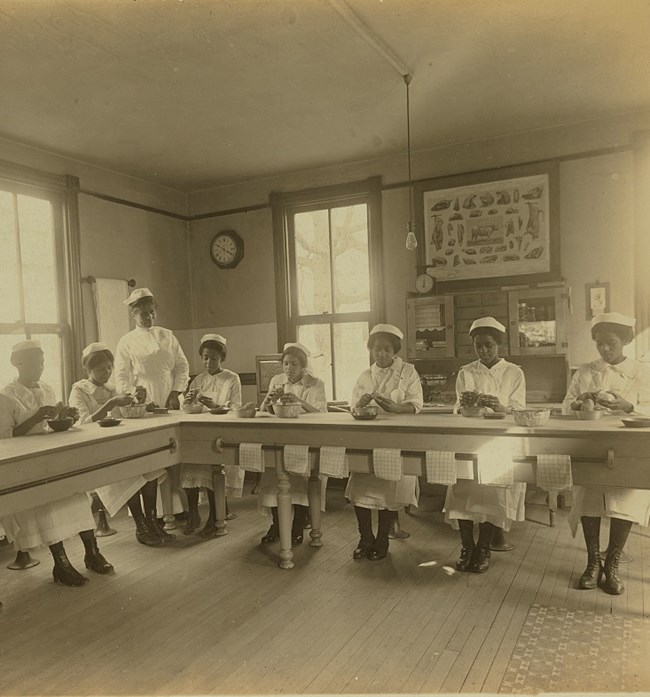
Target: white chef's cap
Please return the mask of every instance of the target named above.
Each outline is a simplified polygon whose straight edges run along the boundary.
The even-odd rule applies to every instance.
[[[284,344],[283,352],[290,348],[294,348],[299,350],[304,353],[307,358],[311,357],[311,353],[308,348],[299,342],[289,342]]]
[[[12,346],[11,355],[24,351],[35,349],[42,350],[41,342],[38,340],[24,340],[17,343]]]
[[[202,336],[200,341],[200,345],[203,345],[205,342],[210,341],[216,342],[221,344],[225,347],[227,343],[226,339],[221,335],[214,333],[209,333]]]
[[[604,323],[615,324],[634,329],[636,323],[636,319],[616,312],[600,313],[594,317],[591,322],[591,328],[593,329],[596,325]]]
[[[84,347],[82,354],[82,359],[88,358],[91,354],[96,353],[101,351],[105,351],[112,352],[107,344],[100,342],[94,342]]]
[[[403,332],[399,328],[394,325],[390,324],[377,324],[370,330],[369,337],[375,334],[379,333],[383,333],[390,334],[395,336],[401,340],[404,338]]]
[[[491,328],[496,330],[504,334],[506,333],[506,329],[504,325],[494,318],[490,316],[486,316],[475,320],[472,324],[470,328],[469,333],[471,335],[473,331],[474,331],[480,328]]]
[[[144,287],[134,289],[127,299],[123,303],[130,306],[142,299],[147,298],[154,298],[153,294],[148,288]]]

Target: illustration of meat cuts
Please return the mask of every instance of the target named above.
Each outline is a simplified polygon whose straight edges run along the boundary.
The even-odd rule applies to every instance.
[[[450,199],[448,200],[442,200],[437,202],[431,209],[433,211],[438,211],[445,210],[450,207],[452,200]]]
[[[453,210],[458,211],[459,211],[460,207],[459,204],[459,200],[457,196],[456,198],[453,205]]]
[[[476,207],[474,200],[475,199],[477,195],[476,194],[472,194],[466,198],[465,199],[462,205],[464,209],[472,209]]]
[[[510,236],[515,234],[515,230],[513,221],[514,220],[510,219],[507,221],[506,232],[506,236]]]
[[[528,221],[526,225],[526,232],[530,234],[533,239],[537,239],[540,233],[544,215],[543,211],[539,209],[538,203],[534,202],[527,202],[526,206],[529,206],[529,214]]]
[[[506,205],[510,203],[511,199],[510,194],[506,191],[496,191],[497,199],[497,204],[502,205]]]
[[[459,223],[457,227],[457,236],[459,243],[460,246],[464,245],[463,244],[465,232],[464,224],[463,223]]]
[[[443,222],[440,216],[436,215],[434,221],[434,229],[432,235],[432,243],[435,247],[438,252],[441,249],[443,240]]]
[[[493,203],[495,199],[493,195],[488,192],[486,192],[480,195],[480,199],[482,204],[482,207],[489,207]]]
[[[500,226],[495,224],[487,225],[477,225],[471,228],[471,243],[475,243],[481,241],[489,241],[492,234],[498,230]]]
[[[532,189],[526,193],[521,195],[523,198],[528,200],[533,199],[537,199],[541,198],[543,191],[543,186],[537,186]]]

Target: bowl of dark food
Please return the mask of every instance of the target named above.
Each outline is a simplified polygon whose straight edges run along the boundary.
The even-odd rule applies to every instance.
[[[353,407],[350,412],[354,419],[359,420],[373,420],[377,418],[379,411],[379,406],[370,405],[369,406]]]
[[[645,428],[650,427],[650,417],[638,416],[631,416],[620,418],[625,427],[630,428]]]
[[[58,432],[62,432],[68,430],[73,426],[74,420],[72,417],[66,417],[49,420],[47,421],[48,425],[53,431]]]
[[[210,409],[210,413],[214,415],[223,415],[228,413],[230,408],[224,405],[220,406],[218,405]]]
[[[113,418],[104,418],[97,422],[100,427],[110,427],[117,426],[121,423],[121,419]]]
[[[506,414],[503,412],[498,412],[486,411],[483,416],[484,419],[493,420],[500,420],[505,418]]]

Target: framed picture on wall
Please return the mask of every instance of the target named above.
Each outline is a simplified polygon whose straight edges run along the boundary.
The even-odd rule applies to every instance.
[[[261,401],[268,392],[271,379],[277,374],[282,373],[282,354],[265,354],[255,356],[256,370],[256,376],[258,401]]]
[[[418,218],[416,222],[419,235],[420,262],[439,283],[468,286],[484,285],[486,280],[493,279],[501,284],[558,280],[560,275],[559,234],[558,218],[559,200],[558,165],[550,162],[504,168],[419,182],[415,185]]]

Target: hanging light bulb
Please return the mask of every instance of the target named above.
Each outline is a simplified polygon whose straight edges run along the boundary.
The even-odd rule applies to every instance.
[[[409,221],[407,227],[407,235],[405,244],[407,249],[411,251],[415,250],[418,245],[417,238],[415,234],[415,225],[413,221],[413,191],[411,169],[411,148],[410,125],[410,100],[409,87],[412,77],[410,74],[404,74],[403,78],[406,88],[406,110],[407,132],[407,151],[408,173],[409,207]]]

